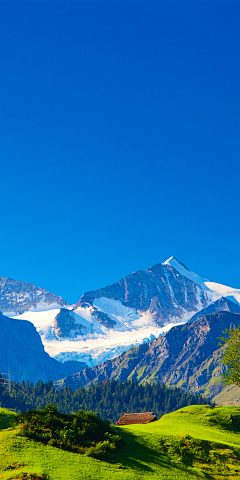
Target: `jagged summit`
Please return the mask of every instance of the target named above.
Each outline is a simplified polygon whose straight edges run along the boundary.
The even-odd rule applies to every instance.
[[[43,288],[37,287],[33,284],[12,279],[8,277],[0,277],[0,310],[9,316],[11,315],[18,314],[31,309],[36,310],[46,310],[52,308],[59,308],[68,304],[62,297],[61,297],[49,292]]]

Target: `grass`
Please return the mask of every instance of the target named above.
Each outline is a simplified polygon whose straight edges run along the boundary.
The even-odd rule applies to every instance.
[[[234,385],[226,385],[220,393],[213,398],[213,402],[214,401],[219,405],[231,405],[240,406],[240,390],[238,386]]]
[[[16,478],[25,479],[38,479],[59,480],[136,480],[144,479],[159,480],[165,479],[178,480],[212,479],[218,480],[233,479],[240,480],[240,407],[231,407],[190,406],[164,416],[159,421],[146,425],[133,425],[121,428],[125,441],[125,446],[106,461],[98,460],[87,456],[61,450],[54,447],[35,442],[19,435],[19,430],[14,424],[14,413],[0,408],[0,480],[8,480]]]

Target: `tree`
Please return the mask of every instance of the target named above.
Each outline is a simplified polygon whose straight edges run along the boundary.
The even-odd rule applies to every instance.
[[[240,387],[240,327],[234,328],[233,329],[230,325],[230,329],[226,329],[222,334],[226,336],[220,336],[220,345],[224,346],[221,358],[221,363],[226,367],[227,367],[226,371],[222,374],[222,378],[223,384],[227,385],[234,384]]]

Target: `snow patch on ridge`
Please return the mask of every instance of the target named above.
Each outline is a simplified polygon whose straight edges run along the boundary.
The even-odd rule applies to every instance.
[[[19,315],[8,315],[9,317],[20,320],[27,320],[31,322],[35,327],[43,340],[53,336],[53,322],[56,316],[60,311],[60,307],[58,308],[39,311],[35,310],[27,311]]]
[[[207,293],[209,298],[211,299],[211,303],[217,300],[222,297],[224,297],[236,303],[240,304],[240,289],[237,289],[220,284],[209,281],[205,283],[206,287],[211,291]]]
[[[136,309],[133,309],[125,306],[118,300],[110,299],[106,297],[102,297],[94,299],[93,306],[96,307],[100,311],[105,313],[112,319],[116,322],[114,329],[115,331],[128,330],[132,328],[134,321],[139,320],[142,315],[139,314]],[[151,323],[153,324],[153,320]]]
[[[23,313],[32,312],[40,312],[52,310],[61,309],[62,307],[61,305],[57,303],[53,304],[49,304],[47,303],[43,300],[41,300],[41,301],[37,303],[36,307],[33,306],[30,308],[25,312]],[[65,305],[64,308],[66,308]]]

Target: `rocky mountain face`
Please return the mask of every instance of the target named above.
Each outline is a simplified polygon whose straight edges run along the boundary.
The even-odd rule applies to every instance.
[[[99,312],[95,305],[95,299],[106,298],[120,301],[123,306],[131,308],[141,312],[149,312],[156,325],[162,326],[171,319],[178,319],[185,318],[189,313],[193,313],[209,304],[209,300],[205,290],[188,278],[179,273],[175,268],[168,264],[158,264],[145,271],[141,271],[135,272],[125,277],[119,281],[107,287],[84,294],[77,303],[75,308],[94,308],[92,315],[108,328],[113,328],[116,323],[106,312],[104,316],[99,316]],[[188,267],[182,266],[187,270]]]
[[[132,379],[139,382],[154,381],[171,385],[183,387],[185,391],[204,393],[212,398],[220,392],[222,387],[219,376],[223,370],[220,360],[221,352],[219,345],[219,338],[224,330],[232,325],[240,325],[240,314],[225,312],[218,312],[203,317],[193,322],[173,327],[170,331],[149,343],[146,343],[131,349],[118,357],[91,368],[84,369],[80,372],[66,378],[60,382],[61,386],[70,385],[73,390],[81,386],[88,387],[92,382],[94,383],[112,378],[123,382],[128,379]]]
[[[55,334],[58,339],[64,339],[73,337],[81,331],[81,330],[87,328],[80,324],[76,324],[76,323],[73,312],[70,310],[63,308],[61,308],[59,312],[56,316],[53,322],[54,326],[53,330]]]
[[[51,293],[30,283],[18,281],[12,279],[7,277],[0,277],[0,311],[6,314],[19,314],[30,309],[35,309],[43,307],[47,307],[53,305],[63,306],[67,304],[61,297]]]
[[[86,363],[72,362],[61,363],[50,357],[45,351],[39,335],[31,322],[12,319],[0,314],[0,373],[7,374],[10,369],[11,376],[17,381],[26,380],[36,383],[39,380],[46,381],[53,380],[57,380],[65,376],[78,371],[82,368],[86,367]]]
[[[227,299],[227,298],[222,297],[216,301],[205,308],[201,310],[194,315],[193,315],[189,321],[194,321],[202,317],[210,314],[216,312],[227,311],[225,312],[239,313],[240,315],[240,305]]]

